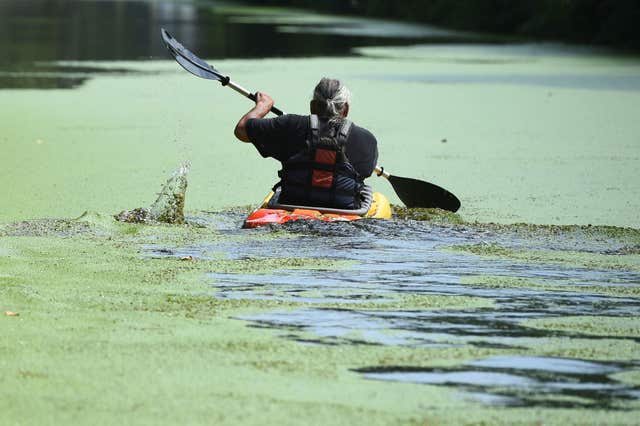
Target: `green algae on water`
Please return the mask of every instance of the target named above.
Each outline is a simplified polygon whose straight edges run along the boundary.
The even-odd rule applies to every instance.
[[[612,378],[621,382],[633,385],[640,386],[640,369],[634,369],[636,370],[627,371],[618,373],[611,375]]]
[[[640,227],[637,173],[639,121],[635,117],[640,91],[574,89],[556,86],[553,82],[612,77],[624,80],[638,71],[638,62],[598,55],[576,56],[570,47],[561,54],[551,46],[505,46],[461,46],[453,49],[449,46],[387,47],[405,60],[356,57],[224,60],[215,64],[241,81],[251,81],[269,91],[289,112],[308,112],[308,95],[320,76],[318,70],[344,70],[342,77],[355,95],[352,111],[354,122],[371,130],[379,141],[380,158],[406,175],[434,181],[461,196],[463,206],[461,212],[465,220],[568,224],[603,224]],[[72,217],[85,210],[116,211],[140,204],[178,157],[193,160],[187,209],[200,210],[260,201],[276,178],[277,167],[233,140],[231,125],[249,108],[246,99],[220,90],[220,102],[213,102],[203,91],[204,81],[189,77],[169,57],[160,61],[76,62],[74,66],[137,70],[136,74],[97,73],[88,83],[74,90],[3,90],[0,122],[12,124],[3,128],[3,146],[10,155],[2,156],[4,200],[0,222],[39,217]],[[551,88],[500,81],[503,76],[550,78]],[[382,89],[389,104],[408,106],[390,121],[376,102]],[[385,181],[371,177],[373,188],[386,194],[392,202],[399,202]],[[413,124],[424,121],[427,115],[428,126],[419,129]],[[491,108],[477,107],[492,98]],[[593,171],[586,180],[584,170]]]
[[[3,329],[0,346],[5,369],[3,392],[0,407],[7,419],[18,419],[29,407],[36,421],[70,422],[78,416],[109,422],[116,412],[135,410],[135,417],[152,423],[159,418],[176,422],[187,417],[197,424],[211,423],[211,401],[223,401],[226,418],[215,417],[218,424],[235,424],[239,420],[281,425],[293,413],[315,423],[332,419],[334,424],[355,423],[371,416],[371,424],[403,424],[421,415],[420,403],[432,391],[419,386],[398,386],[366,381],[348,371],[350,367],[371,363],[397,363],[426,358],[410,348],[332,347],[312,347],[284,341],[267,330],[258,330],[228,317],[244,311],[287,307],[277,302],[220,300],[207,295],[209,288],[203,280],[203,274],[214,269],[243,271],[257,265],[257,261],[237,260],[239,267],[228,267],[234,262],[200,261],[183,261],[173,258],[149,259],[140,256],[139,245],[146,235],[142,233],[133,240],[127,235],[115,232],[108,236],[89,233],[67,237],[55,235],[5,237],[0,242],[3,252],[12,252],[11,258],[0,257],[0,267],[6,276],[0,289],[3,308],[21,313],[19,319],[0,317]],[[163,395],[163,401],[181,401],[166,409],[157,406],[157,394]],[[86,401],[100,401],[105,410],[95,412]],[[414,390],[408,399],[403,392],[388,394],[393,388]],[[182,227],[166,227],[173,235],[189,231]],[[445,401],[447,393],[440,391],[428,399]],[[313,261],[306,263],[292,259],[288,266],[312,266]],[[127,390],[127,400],[120,398],[122,388]],[[283,267],[282,263],[274,261],[271,266]],[[101,222],[99,218],[89,215],[92,221]]]
[[[505,288],[517,288],[541,290],[576,292],[602,294],[623,297],[640,297],[640,286],[614,283],[608,283],[605,285],[572,285],[570,281],[566,284],[559,285],[554,280],[542,279],[533,280],[525,278],[512,276],[477,276],[471,275],[462,277],[460,282],[467,285],[498,289]]]
[[[269,301],[214,299],[207,272],[254,274],[281,269],[349,267],[331,259],[264,259],[257,257],[230,259],[222,257],[184,261],[174,257],[147,258],[139,247],[147,243],[167,247],[196,245],[206,240],[209,244],[241,238],[250,244],[251,239],[274,238],[270,233],[241,232],[241,237],[220,235],[207,228],[161,224],[142,225],[117,222],[109,216],[89,213],[66,223],[72,226],[85,226],[89,231],[73,235],[39,230],[43,236],[6,236],[0,240],[0,252],[10,253],[12,257],[0,257],[0,269],[4,275],[0,292],[4,309],[21,313],[19,318],[1,317],[0,351],[5,367],[5,384],[0,407],[8,419],[18,419],[29,409],[36,421],[72,422],[80,416],[109,424],[117,413],[125,412],[142,422],[173,421],[188,418],[195,424],[226,424],[247,423],[286,424],[292,414],[311,423],[354,424],[386,424],[457,423],[512,424],[525,418],[550,424],[595,424],[613,421],[628,423],[637,416],[637,411],[555,410],[522,407],[511,409],[482,406],[459,400],[454,390],[434,386],[365,380],[352,369],[369,366],[451,366],[496,355],[527,353],[601,360],[632,359],[637,356],[639,344],[624,339],[586,339],[548,338],[533,347],[512,349],[467,346],[422,348],[370,345],[303,345],[280,337],[282,332],[249,326],[232,318],[242,313],[309,307],[324,308],[320,305]],[[418,295],[389,302],[394,309],[467,308],[493,303],[487,299]],[[91,404],[97,400],[105,410],[94,411]],[[368,308],[389,308],[372,300]],[[166,404],[157,406],[158,394]],[[127,389],[127,399],[121,398],[122,389]],[[213,401],[225,409],[212,408]]]
[[[393,217],[402,220],[410,220],[423,221],[441,224],[450,224],[455,225],[464,224],[465,222],[459,214],[436,208],[409,208],[393,204],[392,209]]]
[[[511,248],[495,242],[489,243],[481,242],[483,243],[450,246],[449,250],[465,252],[482,256],[493,257],[507,258],[522,262],[531,262],[554,263],[584,267],[594,269],[603,269],[629,271],[640,271],[640,255],[632,254],[617,254],[615,255],[567,250],[549,250],[535,249],[529,250],[523,249]]]
[[[566,338],[565,336],[536,339],[536,343],[529,346],[529,354],[534,353],[538,355],[544,356],[590,360],[599,361],[623,361],[630,362],[636,360],[640,351],[640,344],[633,340],[613,336],[609,338],[594,339],[587,336],[583,338],[577,337]]]
[[[617,337],[640,338],[640,317],[636,316],[618,317],[592,316],[573,316],[571,317],[530,319],[521,324],[525,326],[538,329],[553,330],[598,336]]]

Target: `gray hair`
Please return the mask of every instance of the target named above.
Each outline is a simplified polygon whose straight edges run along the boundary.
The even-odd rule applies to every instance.
[[[344,110],[346,106],[351,100],[351,92],[340,80],[323,77],[316,86],[313,93],[313,99],[324,112],[324,114],[320,114],[331,118],[337,118]]]

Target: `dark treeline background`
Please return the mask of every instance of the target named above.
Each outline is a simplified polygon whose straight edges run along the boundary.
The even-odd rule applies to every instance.
[[[560,40],[577,43],[611,45],[640,51],[640,0],[401,0],[397,1],[383,0],[248,0],[253,3],[295,6],[335,12],[400,19],[428,23],[463,30],[487,32],[549,40]]]

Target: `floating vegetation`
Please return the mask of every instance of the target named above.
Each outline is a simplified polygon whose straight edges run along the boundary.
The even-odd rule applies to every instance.
[[[54,238],[8,238],[4,258],[7,306],[2,309],[21,314],[18,320],[32,315],[23,300],[40,300],[44,288],[34,285],[39,279],[23,279],[38,272],[12,266],[30,244],[53,247],[39,262],[49,262],[46,279],[72,286],[65,297],[76,305],[78,294],[91,294],[90,308],[115,309],[119,315],[153,316],[154,321],[179,321],[180,328],[192,326],[204,336],[216,329],[219,335],[212,344],[228,356],[228,348],[238,348],[245,360],[237,369],[267,374],[299,372],[301,377],[335,377],[348,371],[357,372],[362,380],[353,380],[355,389],[384,389],[393,381],[405,382],[404,386],[425,384],[423,392],[440,398],[435,411],[454,402],[466,406],[471,401],[480,421],[501,407],[540,411],[545,417],[558,408],[585,421],[587,411],[605,410],[623,423],[634,417],[640,394],[637,376],[639,287],[638,257],[631,248],[637,246],[639,231],[612,227],[513,225],[461,223],[457,216],[434,210],[399,210],[395,220],[371,220],[334,224],[312,222],[252,230],[239,229],[247,208],[193,213],[182,226],[170,226],[155,220],[145,225],[118,222],[111,217],[89,212],[76,219],[29,221],[5,226],[1,231],[16,236],[50,236]],[[185,190],[171,178],[156,201],[159,212],[176,211],[173,194]],[[288,348],[264,358],[263,346]],[[84,288],[87,276],[93,281],[97,270],[101,285]],[[65,272],[69,267],[81,279],[69,280]],[[121,283],[110,289],[112,277],[120,277]],[[121,272],[102,273],[114,264]],[[154,205],[137,213],[151,214]]]
[[[408,208],[403,206],[393,205],[392,206],[393,217],[402,220],[409,220],[426,221],[435,223],[454,224],[461,224],[465,223],[461,216],[459,214],[444,210],[435,208]]]

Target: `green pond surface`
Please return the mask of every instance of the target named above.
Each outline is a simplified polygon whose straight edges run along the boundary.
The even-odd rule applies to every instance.
[[[605,227],[512,226],[452,223],[432,211],[430,222],[405,219],[348,223],[292,223],[282,227],[240,230],[247,209],[190,212],[185,225],[123,224],[106,215],[88,212],[76,219],[42,219],[12,223],[0,227],[0,298],[3,308],[0,364],[3,380],[1,407],[8,424],[35,423],[189,422],[196,424],[296,424],[301,416],[310,424],[424,424],[514,424],[633,424],[638,415],[640,356],[639,328],[640,234],[636,230]]]
[[[640,123],[635,117],[640,97],[639,62],[595,56],[562,57],[526,54],[529,49],[469,47],[453,49],[448,58],[442,48],[408,49],[407,56],[397,60],[398,47],[382,58],[384,49],[371,50],[372,57],[244,60],[219,60],[215,65],[241,83],[272,94],[278,106],[290,112],[305,113],[312,88],[322,74],[335,75],[347,81],[354,94],[351,117],[357,123],[372,130],[379,142],[380,164],[392,173],[431,181],[457,194],[463,203],[461,214],[469,220],[555,224],[594,224],[638,227],[638,172]],[[200,209],[257,203],[276,180],[277,162],[262,159],[252,147],[235,141],[232,131],[236,121],[250,107],[246,100],[212,82],[191,76],[170,60],[139,62],[66,62],[65,69],[95,68],[105,70],[74,90],[3,90],[0,117],[5,125],[0,137],[3,148],[1,176],[4,194],[0,221],[40,217],[70,217],[89,209],[108,212],[147,202],[150,190],[184,159],[193,164],[187,208]],[[391,188],[380,179],[370,179],[372,186],[398,202]],[[128,74],[109,73],[109,69],[130,70]],[[487,63],[473,62],[482,57]]]
[[[184,2],[106,2],[51,2],[63,20],[47,23],[67,39],[89,40],[66,48],[48,46],[56,37],[16,37],[7,59],[0,63],[0,188],[0,423],[5,424],[365,424],[635,424],[640,413],[640,241],[638,171],[640,156],[640,59],[571,46],[527,44],[490,44],[471,35],[414,25],[312,14],[293,10]],[[243,218],[275,182],[279,163],[261,158],[253,147],[234,140],[232,127],[251,104],[231,91],[188,74],[162,53],[159,25],[242,85],[270,93],[284,111],[305,113],[314,84],[323,75],[342,77],[354,94],[350,118],[373,132],[379,141],[380,163],[391,173],[431,181],[455,193],[463,204],[458,214],[397,208],[395,220],[329,224],[298,223],[254,230],[241,230]],[[190,163],[184,225],[128,224],[112,219],[121,210],[151,205],[163,183],[181,163]],[[75,13],[82,8],[117,23],[119,38],[106,43]],[[0,12],[19,28],[39,28],[33,11],[2,2]],[[369,183],[399,206],[400,202],[386,181],[373,176]],[[267,46],[244,56],[253,39]],[[137,40],[131,18],[146,31]],[[230,42],[250,30],[255,38]]]

